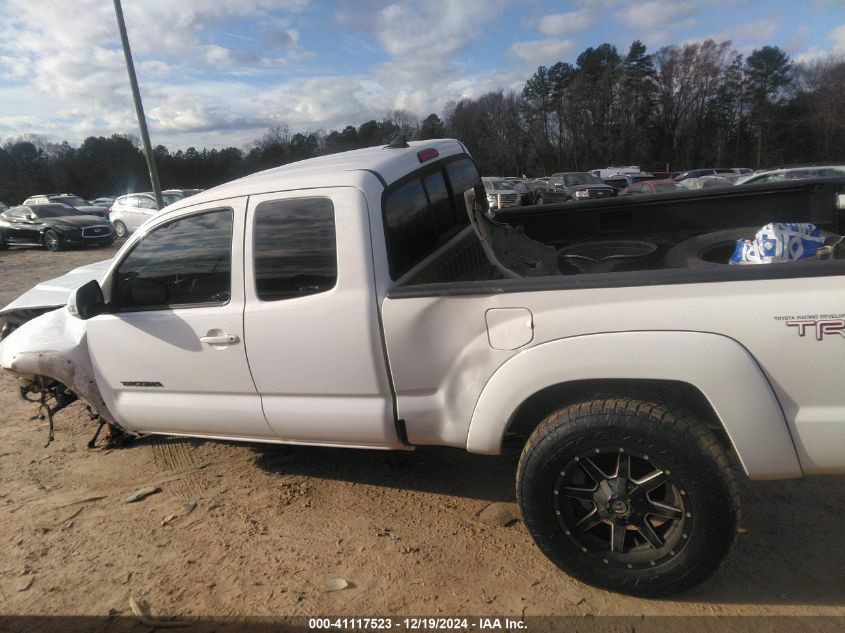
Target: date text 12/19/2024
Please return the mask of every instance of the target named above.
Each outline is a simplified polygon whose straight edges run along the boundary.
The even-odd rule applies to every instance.
[[[475,618],[457,617],[453,618],[435,617],[409,617],[401,618],[379,617],[341,617],[339,618],[309,618],[308,623],[309,630],[387,630],[392,629],[423,630],[524,630],[528,627],[524,621],[514,618],[483,617]]]

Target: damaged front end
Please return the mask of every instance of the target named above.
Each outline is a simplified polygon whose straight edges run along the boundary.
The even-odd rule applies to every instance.
[[[96,382],[86,340],[86,321],[73,317],[66,306],[45,313],[27,321],[16,328],[0,342],[0,368],[12,374],[16,379],[20,396],[27,401],[38,403],[38,412],[33,418],[47,421],[49,428],[48,444],[52,439],[53,415],[76,400],[81,399],[87,405],[91,419],[99,421],[99,427],[89,446],[93,445],[103,425],[118,427],[101,395]]]

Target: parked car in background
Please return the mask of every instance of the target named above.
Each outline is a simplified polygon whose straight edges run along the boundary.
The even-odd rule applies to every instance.
[[[490,211],[511,207],[521,206],[521,196],[519,192],[515,190],[509,182],[501,178],[493,177],[484,177],[482,180],[486,193],[489,205]]]
[[[71,206],[61,203],[48,203],[15,206],[0,214],[0,248],[16,245],[43,246],[51,251],[58,251],[70,246],[107,245],[115,241],[115,235],[112,225],[100,217],[86,214]]]
[[[655,177],[653,178],[662,180],[666,179],[673,179],[680,174],[675,171],[657,171],[651,170],[650,173]]]
[[[194,188],[192,189],[168,189],[163,191],[162,194],[165,194],[178,196],[178,199],[189,197],[204,190]]]
[[[734,178],[721,175],[711,175],[713,174],[684,179],[678,183],[682,187],[690,190],[705,189],[724,187],[732,187],[734,184]],[[737,175],[731,175],[735,177]]]
[[[621,173],[606,177],[601,177],[601,180],[606,184],[614,188],[618,191],[636,183],[654,179],[652,174],[644,172],[638,172],[634,173]]]
[[[742,176],[735,183],[736,185],[749,184],[771,183],[786,180],[822,177],[845,177],[845,165],[832,165],[830,166],[817,166],[786,168],[761,171]]]
[[[108,207],[112,206],[115,200],[115,197],[98,197],[98,198],[91,200],[90,203],[95,206],[99,206]]]
[[[115,234],[122,239],[138,228],[148,219],[159,211],[154,195],[150,192],[143,192],[118,197],[108,211],[110,220],[114,226]],[[174,193],[163,193],[162,197],[166,207],[182,198]]]
[[[521,206],[532,205],[535,203],[536,189],[521,179],[507,179],[506,182],[510,184],[515,191],[520,195],[520,200]]]
[[[697,178],[702,176],[717,175],[721,176],[734,175],[742,175],[753,172],[750,168],[700,168],[684,171],[674,177],[674,181],[681,181],[690,178]]]
[[[97,216],[103,218],[107,218],[108,214],[108,210],[100,206],[92,205],[86,200],[74,194],[63,193],[65,194],[43,194],[32,196],[26,199],[23,204],[29,206],[39,204],[59,203],[68,205],[80,211],[85,214]]]
[[[619,191],[617,195],[634,195],[651,194],[670,193],[687,191],[687,189],[680,184],[670,179],[652,179],[634,183]]]
[[[616,195],[616,190],[603,182],[600,178],[587,172],[567,172],[565,173],[556,173],[551,176],[545,186],[537,189],[537,197],[536,204],[587,200],[591,199],[612,197]]]

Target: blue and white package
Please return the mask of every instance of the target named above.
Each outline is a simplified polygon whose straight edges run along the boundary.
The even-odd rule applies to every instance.
[[[760,229],[753,240],[737,240],[734,252],[730,259],[730,264],[760,264],[786,262],[814,256],[819,247],[823,246],[824,238],[821,230],[812,223],[770,223]]]

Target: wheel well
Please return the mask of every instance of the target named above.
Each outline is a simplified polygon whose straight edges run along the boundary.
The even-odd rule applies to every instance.
[[[621,397],[656,398],[674,401],[697,413],[716,434],[726,449],[733,451],[733,447],[721,422],[708,400],[698,388],[686,382],[665,380],[617,379],[596,379],[575,381],[553,385],[545,388],[528,397],[513,413],[506,428],[503,440],[503,449],[516,449],[520,450],[532,432],[547,416],[560,407],[585,399],[598,392],[606,393],[611,392]]]

